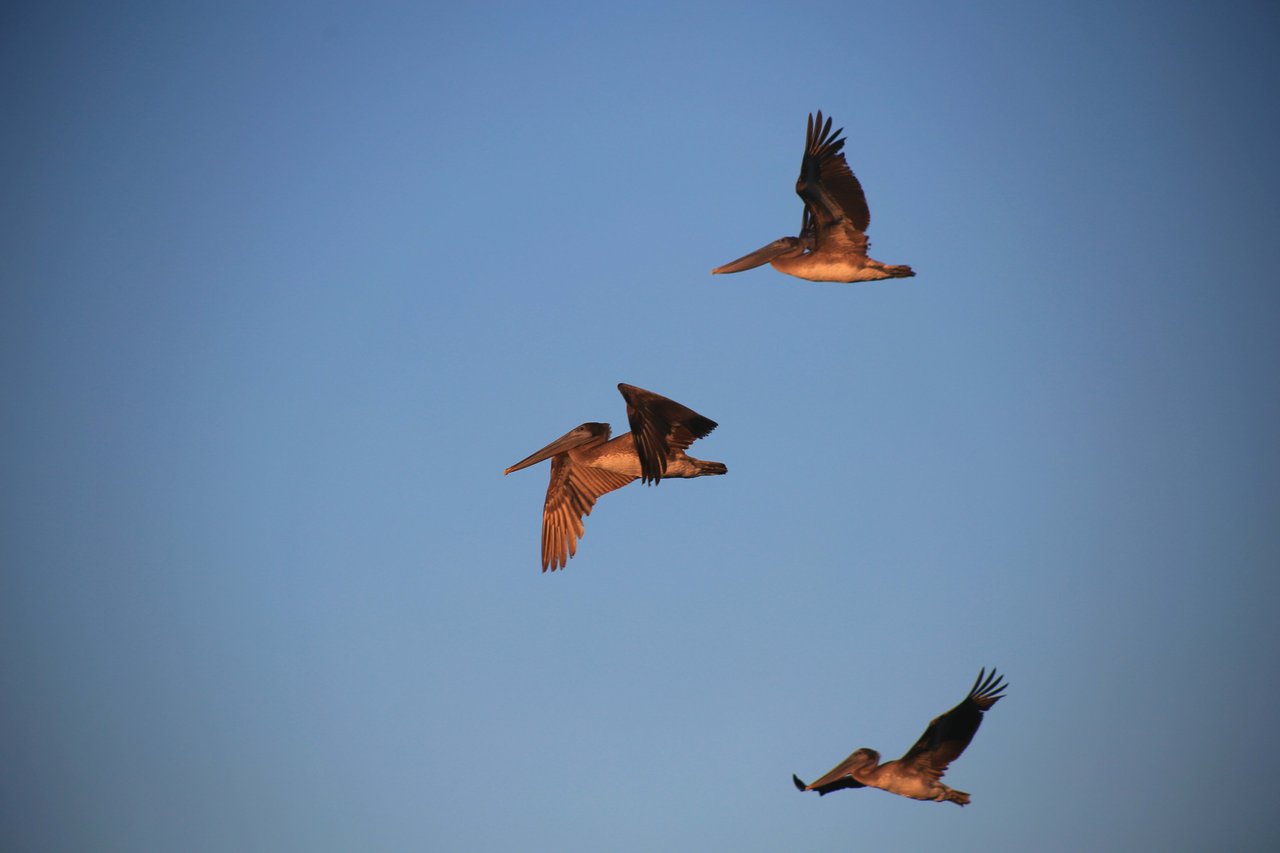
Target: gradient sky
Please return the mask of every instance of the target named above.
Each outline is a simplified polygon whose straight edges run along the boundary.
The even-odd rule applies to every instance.
[[[0,425],[0,848],[49,851],[1265,850],[1280,844],[1270,744],[1278,695],[1280,562],[1280,166],[1280,14],[1273,3],[834,3],[803,6],[274,2],[9,4],[0,15],[0,80],[8,126],[0,138]],[[538,541],[547,465],[503,477],[501,470],[584,420],[626,425],[620,380],[660,392],[720,422],[692,453],[728,464],[728,476],[630,487],[601,498],[566,572],[541,574]],[[874,257],[915,267],[916,279],[861,285],[811,284],[765,269],[713,279],[707,271],[800,226],[794,187],[808,111],[821,108],[846,129],[848,161],[868,192]],[[1012,684],[946,782],[974,794],[965,810],[866,790],[803,796],[791,788],[865,745],[896,758],[991,665]]]

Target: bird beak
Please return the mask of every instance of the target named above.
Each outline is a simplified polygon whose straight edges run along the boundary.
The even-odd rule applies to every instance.
[[[755,268],[769,262],[782,255],[800,249],[800,241],[794,237],[783,237],[743,257],[712,270],[712,274],[734,273]]]
[[[505,469],[504,475],[520,470],[552,457],[568,451],[590,439],[590,435],[584,435],[581,427],[578,427],[517,463]]]

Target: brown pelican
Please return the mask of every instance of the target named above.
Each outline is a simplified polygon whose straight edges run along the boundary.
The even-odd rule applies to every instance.
[[[831,133],[831,118],[824,123],[821,111],[809,115],[805,151],[795,189],[805,206],[800,237],[780,238],[748,255],[712,270],[712,274],[733,273],[755,268],[767,262],[780,272],[812,281],[852,282],[915,276],[907,265],[886,265],[867,256],[869,242],[865,233],[870,221],[870,214],[862,187],[851,171],[841,150],[846,142],[841,136],[842,128]]]
[[[1002,697],[1007,686],[994,670],[987,677],[983,668],[965,700],[949,711],[933,720],[918,741],[902,758],[879,765],[880,755],[876,750],[860,748],[824,776],[807,785],[793,774],[794,785],[801,791],[816,790],[821,795],[844,788],[875,787],[917,800],[951,801],[963,806],[970,802],[970,794],[948,787],[940,782],[950,763],[961,755],[980,726],[984,712],[988,710]]]
[[[646,483],[656,484],[664,477],[688,478],[727,473],[725,464],[698,460],[684,453],[695,440],[706,437],[718,424],[684,406],[655,393],[620,382],[618,388],[626,400],[630,432],[610,440],[611,427],[604,423],[585,423],[504,471],[504,475],[552,458],[551,475],[544,506],[542,534],[543,572],[563,567],[576,552],[576,542],[584,534],[583,517],[589,515],[596,499],[639,478]]]

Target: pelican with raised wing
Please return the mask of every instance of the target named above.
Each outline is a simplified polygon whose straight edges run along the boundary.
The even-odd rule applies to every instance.
[[[727,473],[725,464],[698,460],[684,453],[695,440],[706,437],[718,424],[684,406],[650,391],[622,383],[617,386],[626,401],[630,431],[610,441],[611,429],[607,423],[586,422],[503,472],[508,474],[551,458],[551,476],[544,506],[542,532],[542,563],[544,572],[565,567],[584,531],[583,520],[599,497],[637,480],[656,485],[663,478],[688,478]]]
[[[962,806],[970,803],[970,794],[943,785],[940,780],[952,762],[958,758],[969,744],[980,725],[984,714],[1002,697],[1007,686],[994,670],[988,677],[983,668],[968,695],[959,705],[933,720],[918,741],[900,759],[881,764],[878,751],[861,747],[820,779],[808,784],[793,775],[793,783],[801,791],[815,790],[821,795],[845,788],[875,787],[917,800],[950,801]]]
[[[769,263],[778,271],[810,281],[855,282],[915,276],[910,266],[885,264],[867,256],[869,242],[865,233],[871,219],[863,188],[848,166],[842,150],[846,140],[841,138],[842,128],[831,133],[832,120],[819,113],[809,115],[805,152],[795,190],[805,204],[800,237],[783,237],[739,259],[712,270],[713,274],[736,273]]]

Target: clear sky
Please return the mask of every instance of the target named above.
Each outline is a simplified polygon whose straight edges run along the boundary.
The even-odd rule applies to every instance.
[[[1280,14],[1273,3],[1123,3],[515,4],[286,3],[9,4],[0,15],[0,217],[0,557],[0,848],[49,851],[1267,850],[1280,843],[1272,767],[1280,648],[1280,237]],[[728,476],[630,487],[601,498],[566,572],[541,574],[538,539],[547,464],[504,477],[501,470],[584,420],[627,426],[618,381],[658,391],[720,422],[691,452],[728,465]],[[873,256],[916,268],[917,278],[863,285],[811,284],[765,269],[713,279],[708,270],[799,228],[802,206],[793,191],[808,111],[834,115],[871,205]],[[946,781],[974,796],[965,810],[866,790],[801,796],[789,776],[816,777],[860,745],[896,757],[993,664],[1012,685]]]

